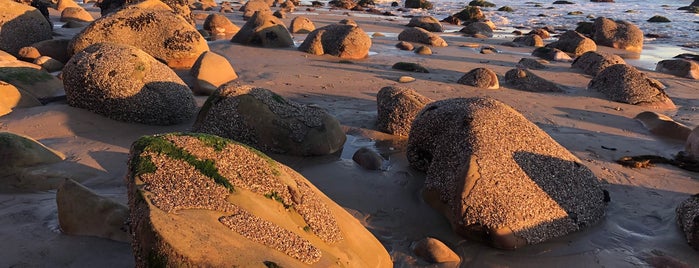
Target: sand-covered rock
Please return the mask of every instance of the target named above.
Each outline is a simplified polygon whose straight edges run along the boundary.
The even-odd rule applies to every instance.
[[[496,73],[490,69],[480,67],[482,68],[476,68],[463,75],[456,83],[487,89],[499,89],[499,83],[498,78]]]
[[[61,16],[60,21],[65,22],[72,21],[89,22],[94,21],[94,19],[91,14],[81,7],[68,7],[61,12]]]
[[[270,12],[271,14],[270,4],[268,3],[264,0],[248,0],[239,10],[243,12],[243,18],[247,20],[248,19],[252,18],[252,17],[257,11],[264,12]]]
[[[203,25],[203,29],[209,31],[213,36],[218,34],[223,35],[233,35],[237,33],[240,29],[237,25],[233,24],[227,17],[221,14],[217,13],[210,13],[206,18]]]
[[[637,26],[630,22],[626,21],[615,21],[603,17],[599,17],[594,21],[592,32],[592,40],[594,40],[597,45],[605,46],[622,49],[634,52],[641,52],[643,47],[643,42],[644,36],[642,31]]]
[[[644,111],[635,116],[634,118],[643,124],[652,134],[667,138],[674,139],[684,142],[687,141],[692,129],[685,125],[675,121],[666,115],[650,111]]]
[[[677,222],[685,236],[687,241],[694,249],[699,250],[699,194],[695,194],[687,199],[680,203],[676,209],[677,217]]]
[[[68,46],[71,40],[69,39],[57,39],[51,39],[38,42],[22,48],[19,51],[19,56],[25,60],[34,60],[42,56],[48,56],[65,64],[70,58],[67,52]]]
[[[241,144],[212,135],[196,134],[166,134],[157,136],[145,136],[136,141],[131,148],[127,181],[131,214],[131,229],[134,239],[132,244],[137,267],[154,266],[265,267],[328,267],[338,265],[349,267],[392,267],[391,259],[383,247],[357,220],[328,198],[300,174],[257,151]]]
[[[238,76],[228,60],[225,57],[210,51],[202,54],[190,71],[191,75],[196,78],[193,89],[192,89],[194,93],[204,95],[211,95],[220,86],[230,81],[237,79]]]
[[[100,18],[96,20],[73,38],[68,48],[71,55],[76,54],[85,48],[95,43],[106,42],[120,43],[133,46],[142,50],[173,68],[190,68],[202,52],[209,51],[208,44],[198,31],[183,18],[172,11],[157,9],[149,9],[130,6],[116,12]]]
[[[56,194],[56,199],[59,225],[63,233],[73,235],[93,236],[105,238],[123,242],[131,242],[131,236],[128,231],[129,209],[127,206],[100,195],[86,187],[71,179],[66,179],[58,188]]]
[[[408,136],[412,122],[419,111],[432,100],[420,94],[416,91],[410,88],[392,86],[382,87],[377,94],[377,130],[391,134],[401,136]]]
[[[16,2],[12,0],[0,0],[0,28],[0,49],[16,56],[20,48],[27,46],[40,41],[52,38],[52,26],[41,13],[33,7]]]
[[[263,151],[292,155],[324,155],[333,153],[341,149],[346,139],[338,121],[324,110],[315,106],[303,105],[286,99],[267,89],[248,86],[240,86],[233,83],[223,85],[209,98],[202,108],[192,129],[195,132],[207,133],[229,138],[249,145]]]
[[[411,18],[408,24],[407,23],[407,27],[418,27],[426,30],[432,32],[442,32],[444,31],[444,27],[442,25],[439,21],[439,20],[431,16],[417,16],[412,18]]]
[[[240,30],[231,40],[231,42],[249,45],[267,47],[292,47],[294,44],[291,35],[282,21],[272,15],[272,13],[267,11],[268,12],[256,12],[243,26]]]
[[[0,80],[13,85],[41,101],[49,101],[56,97],[64,96],[65,94],[63,85],[61,81],[46,71],[32,67],[0,67]]]
[[[699,64],[695,61],[686,60],[682,59],[673,59],[669,60],[663,60],[657,63],[655,70],[659,72],[692,79],[697,80],[699,79]]]
[[[444,47],[448,46],[446,41],[439,36],[424,29],[416,27],[412,27],[402,31],[398,36],[398,39],[401,41],[413,42],[425,44],[438,47]]]
[[[591,80],[588,85],[588,89],[597,91],[603,93],[608,98],[613,101],[662,109],[671,109],[675,108],[673,101],[669,98],[665,91],[645,74],[639,71],[635,67],[625,64],[616,64],[606,68]]]
[[[40,106],[41,104],[38,100],[29,94],[11,84],[1,81],[0,82],[0,116],[8,114],[15,108],[24,108],[29,107]]]
[[[309,33],[315,30],[316,29],[315,25],[309,18],[302,16],[298,16],[291,20],[289,30],[292,33],[297,33],[301,34],[305,33]]]
[[[425,107],[417,116],[410,132],[407,151],[407,157],[412,168],[427,172],[423,195],[427,202],[446,216],[456,232],[470,238],[480,238],[499,248],[513,249],[529,244],[535,244],[591,226],[602,218],[608,198],[594,174],[582,162],[535,125],[509,106],[489,98],[457,98],[433,102]]]
[[[14,133],[6,132],[0,132],[0,175],[5,175],[14,173],[20,168],[29,167],[42,164],[56,163],[64,160],[65,156],[61,153],[50,148],[35,140],[30,137]]]
[[[580,69],[586,74],[594,76],[598,74],[603,70],[608,67],[617,64],[625,64],[626,62],[619,56],[614,54],[594,51],[590,51],[583,54],[575,59],[572,64],[572,68]]]
[[[430,263],[459,262],[461,259],[457,254],[441,241],[437,239],[431,237],[427,237],[416,242],[412,246],[413,252],[419,257]]]
[[[367,57],[372,44],[371,38],[359,27],[350,25],[338,24],[332,24],[317,29],[310,33],[305,39],[298,49],[305,52],[316,55],[321,55],[326,54],[348,59],[361,59]]]
[[[86,48],[71,58],[64,68],[63,75],[63,80],[69,105],[89,110],[116,120],[154,125],[167,125],[178,124],[193,117],[196,107],[192,93],[183,81],[167,66],[134,46],[114,43],[99,43]]]
[[[558,40],[547,45],[549,47],[560,49],[562,51],[569,53],[574,57],[579,56],[586,52],[591,51],[596,51],[597,47],[594,41],[577,32],[573,31],[567,31],[561,35]]]
[[[508,71],[505,75],[505,81],[507,85],[517,89],[526,91],[535,92],[562,92],[563,90],[555,83],[545,79],[537,75],[526,69],[519,68],[515,68]]]

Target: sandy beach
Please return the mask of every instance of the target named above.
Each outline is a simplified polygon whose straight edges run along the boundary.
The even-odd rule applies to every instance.
[[[385,247],[393,259],[395,267],[453,267],[433,265],[417,258],[410,248],[412,243],[428,236],[438,238],[452,248],[461,258],[460,267],[698,267],[699,253],[688,245],[676,221],[675,207],[684,199],[699,192],[699,174],[668,165],[659,165],[643,169],[631,169],[615,163],[620,157],[631,155],[658,155],[670,158],[684,148],[684,142],[662,138],[652,134],[633,117],[649,108],[610,101],[601,94],[586,89],[591,77],[571,68],[568,62],[550,62],[547,69],[531,71],[562,86],[564,93],[536,93],[513,89],[503,82],[498,90],[481,89],[455,83],[463,74],[477,67],[489,67],[502,78],[522,58],[531,58],[532,47],[509,47],[500,45],[505,38],[481,39],[463,36],[459,33],[441,33],[449,47],[432,47],[432,56],[396,49],[397,37],[409,19],[341,10],[318,9],[308,12],[301,7],[281,21],[287,25],[298,15],[307,16],[319,27],[351,18],[373,38],[370,55],[367,59],[344,61],[332,56],[315,56],[290,48],[263,48],[231,43],[229,38],[209,42],[210,50],[226,57],[238,75],[237,83],[267,88],[282,96],[301,103],[317,105],[336,117],[347,132],[348,138],[341,153],[319,157],[270,156],[296,170],[361,222]],[[461,97],[491,97],[513,107],[586,164],[601,181],[611,197],[605,216],[599,223],[582,231],[539,244],[511,251],[496,249],[481,243],[467,240],[453,233],[446,219],[422,200],[421,195],[425,174],[410,168],[405,155],[406,139],[376,132],[376,94],[383,87],[392,85],[409,87],[434,100]],[[131,144],[142,135],[189,131],[195,119],[173,126],[151,126],[116,121],[69,105],[64,100],[38,107],[17,109],[0,118],[0,130],[27,135],[66,155],[67,161],[38,167],[16,178],[5,178],[23,185],[25,189],[3,186],[0,190],[0,267],[134,267],[131,244],[99,238],[65,235],[59,230],[55,198],[57,185],[65,178],[74,179],[98,193],[127,204],[126,165]],[[649,110],[664,114],[692,128],[699,125],[699,81],[646,70],[641,71],[667,85],[666,91],[676,106],[677,110]],[[366,145],[375,149],[390,162],[385,171],[366,171],[352,161],[353,152]],[[418,63],[429,69],[430,73],[413,73],[392,69],[393,64],[400,61]],[[76,29],[53,28],[59,38],[68,38],[77,33]],[[241,12],[225,15],[237,26],[244,24]],[[498,53],[481,54],[479,48],[493,46]],[[398,78],[407,75],[417,80],[410,83],[397,83]],[[598,51],[623,54],[621,50],[599,46]],[[58,11],[49,8],[54,23],[60,25]],[[88,3],[84,7],[99,18],[99,10]],[[195,96],[199,108],[206,100],[207,96]],[[306,35],[292,35],[297,46]],[[49,178],[38,184],[34,178]],[[197,20],[197,28],[201,28],[204,20]]]

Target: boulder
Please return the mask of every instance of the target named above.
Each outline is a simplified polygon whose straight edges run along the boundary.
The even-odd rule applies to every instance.
[[[0,14],[0,49],[13,55],[18,57],[18,52],[20,48],[30,45],[34,43],[52,38],[52,27],[49,21],[36,9],[28,5],[21,4],[11,0],[0,0],[0,10],[4,10]]]
[[[589,82],[588,89],[595,90],[604,94],[608,98],[613,101],[662,109],[674,109],[675,105],[662,88],[644,74],[632,66],[625,64],[617,64],[608,67],[603,70]]]
[[[433,9],[434,6],[433,5],[430,1],[424,0],[406,0],[405,3],[405,8],[419,8],[427,10],[432,9]]]
[[[520,44],[524,46],[543,47],[544,45],[543,39],[538,35],[527,35],[523,36],[514,38],[513,43]]]
[[[591,36],[597,45],[606,46],[636,52],[641,52],[643,47],[643,42],[644,36],[642,31],[635,25],[626,21],[614,21],[603,17],[599,17],[594,22]]]
[[[681,202],[676,209],[677,217],[677,222],[680,228],[684,234],[687,241],[690,246],[695,249],[699,251],[699,194],[696,194]]]
[[[381,89],[377,95],[377,130],[387,133],[399,136],[406,136],[409,134],[411,125],[415,117],[423,107],[433,101],[412,89],[404,87],[389,86]]]
[[[322,55],[326,54],[348,59],[360,59],[368,57],[372,42],[370,37],[360,28],[356,26],[340,24],[332,24],[317,29],[310,33],[299,47],[298,50],[315,55]]]
[[[497,6],[493,3],[483,0],[472,0],[474,1],[470,1],[468,5],[471,6],[489,7],[493,7]]]
[[[41,143],[27,136],[8,132],[0,132],[0,174],[5,175],[12,174],[21,168],[30,167],[38,165],[55,163],[63,161],[66,158],[63,154],[47,147]]]
[[[328,4],[329,6],[338,8],[342,9],[346,9],[350,10],[356,7],[357,7],[357,2],[353,0],[332,0],[328,2]]]
[[[69,44],[71,40],[69,39],[50,39],[35,43],[25,47],[21,48],[18,53],[20,57],[26,60],[34,60],[42,56],[48,56],[61,62],[66,63],[70,58],[67,52]]]
[[[280,8],[282,11],[289,12],[294,12],[296,8],[296,6],[293,1],[287,0],[280,4]]]
[[[530,244],[536,244],[577,231],[595,224],[603,217],[608,196],[591,170],[538,127],[512,108],[496,100],[488,98],[457,98],[437,101],[427,105],[417,116],[411,128],[406,155],[412,168],[427,172],[422,197],[448,219],[456,233],[472,239],[483,240],[498,248],[513,249]]]
[[[247,45],[267,47],[293,47],[294,45],[291,35],[282,21],[273,16],[271,12],[256,12],[243,26],[239,32],[231,39],[231,42]]]
[[[302,34],[309,33],[315,30],[316,29],[315,25],[309,18],[302,16],[298,16],[291,20],[289,29],[291,33],[297,33]]]
[[[196,110],[196,105],[191,91],[173,70],[136,47],[114,43],[98,43],[86,48],[72,58],[63,69],[63,80],[65,87],[68,104],[74,107],[82,108],[115,120],[153,125],[169,125],[178,124],[190,119]]]
[[[667,23],[671,22],[668,18],[663,16],[657,15],[655,15],[647,20],[648,22],[659,23]]]
[[[271,14],[270,4],[263,0],[248,0],[239,10],[243,12],[243,18],[246,20],[252,18],[256,11],[264,12],[270,12]]]
[[[380,154],[373,150],[367,147],[362,147],[355,152],[352,157],[353,161],[363,168],[369,170],[381,170],[382,168],[384,159]]]
[[[456,18],[462,22],[473,22],[480,21],[485,19],[485,16],[479,7],[475,6],[466,6],[464,9],[457,13],[453,15],[450,15],[455,18]]]
[[[439,240],[431,237],[427,237],[423,239],[412,244],[411,247],[414,253],[419,257],[430,263],[460,262],[460,257],[452,250],[449,247]]]
[[[412,72],[425,73],[429,73],[429,70],[423,66],[418,63],[406,62],[398,62],[393,65],[392,64],[392,69],[394,69]]]
[[[527,35],[537,35],[543,39],[547,39],[551,37],[549,31],[546,29],[542,28],[538,28],[530,31]]]
[[[465,27],[460,30],[460,32],[470,35],[482,35],[488,37],[493,37],[493,29],[487,24],[483,22],[469,22]]]
[[[0,82],[0,116],[8,114],[15,108],[22,108],[38,106],[42,105],[38,100],[29,94],[11,84],[1,81]]]
[[[398,36],[398,39],[401,41],[413,42],[425,44],[440,47],[444,47],[448,46],[446,41],[439,36],[435,34],[421,28],[416,27],[412,27],[402,31]]]
[[[543,63],[548,63],[548,61],[544,60],[539,60],[528,58],[522,58],[516,65],[517,68],[522,68],[538,70],[545,69],[548,67]]]
[[[42,69],[47,71],[48,72],[55,72],[60,71],[64,67],[63,63],[52,58],[47,56],[41,56],[33,61],[33,63],[39,65]]]
[[[65,22],[71,21],[88,22],[94,21],[94,19],[91,14],[81,7],[69,7],[65,9],[61,12],[61,14],[60,21]]]
[[[617,55],[609,53],[599,52],[594,51],[590,51],[583,54],[575,59],[572,64],[572,68],[580,69],[586,74],[594,76],[598,74],[607,67],[618,64],[625,64],[625,62],[622,58]]]
[[[225,57],[210,51],[202,54],[190,71],[190,74],[196,79],[192,91],[197,94],[204,95],[211,95],[220,86],[230,81],[237,79],[238,77],[235,71],[228,60]]]
[[[596,51],[597,49],[595,42],[579,33],[574,31],[566,31],[564,34],[560,35],[559,40],[546,45],[548,47],[560,49],[561,51],[566,52],[571,54],[575,57],[579,56],[586,52],[591,51]]]
[[[655,71],[659,72],[674,75],[680,77],[684,77],[696,80],[699,80],[699,64],[695,61],[686,60],[682,59],[676,59],[672,60],[663,60],[657,63]]]
[[[340,24],[355,26],[358,26],[357,22],[355,20],[351,19],[343,19],[338,22]]]
[[[17,61],[17,58],[9,53],[2,50],[0,50],[0,61],[10,62],[13,61]]]
[[[175,13],[183,18],[189,23],[196,28],[195,20],[194,22],[194,17],[189,6],[189,0],[147,0],[144,2],[155,1],[160,1],[164,3],[172,9]]]
[[[684,142],[687,142],[692,129],[683,124],[675,121],[666,115],[650,111],[644,111],[635,116],[634,118],[643,124],[645,128],[649,130],[652,134],[663,137],[673,139]],[[691,145],[687,147],[687,152],[691,152]]]
[[[29,67],[0,67],[0,80],[10,84],[22,90],[38,100],[47,102],[57,97],[64,96],[65,94],[64,87],[61,81],[46,71],[39,68]]]
[[[407,23],[407,27],[418,27],[426,30],[432,32],[443,32],[444,28],[440,22],[435,18],[431,16],[417,16],[412,18],[411,18],[408,24]]]
[[[462,76],[457,82],[457,83],[485,89],[499,89],[499,84],[497,74],[493,71],[487,68],[475,68],[470,71]]]
[[[517,89],[526,91],[535,92],[561,92],[563,91],[557,84],[540,77],[536,75],[527,69],[516,68],[508,71],[505,75],[505,82],[510,86]]]
[[[79,4],[72,0],[57,0],[56,3],[56,9],[60,12],[64,11],[67,8],[73,7],[76,8],[81,8]]]
[[[410,51],[414,49],[414,47],[411,43],[403,41],[401,41],[395,45],[395,46],[401,50],[406,50]]]
[[[222,1],[220,6],[219,11],[221,13],[233,13],[234,11],[230,2],[228,1]]]
[[[346,139],[338,121],[324,110],[315,106],[303,105],[286,99],[267,89],[248,86],[240,86],[233,83],[227,83],[218,88],[207,100],[200,112],[192,129],[196,132],[212,134],[233,139],[244,143],[263,151],[291,155],[307,156],[312,155],[324,155],[331,154],[341,149]]]
[[[237,25],[233,24],[227,17],[221,14],[217,13],[210,13],[206,18],[203,24],[203,29],[208,31],[212,35],[234,35],[241,29]]]
[[[532,56],[534,56],[550,61],[568,62],[572,62],[573,60],[569,55],[559,49],[550,47],[539,47],[535,49],[534,49],[532,53]]]
[[[416,54],[425,55],[432,55],[432,51],[430,47],[428,46],[420,46],[414,50]]]
[[[130,6],[96,20],[76,35],[70,43],[68,49],[70,55],[76,54],[87,47],[95,43],[108,42],[117,43],[134,46],[142,50],[173,68],[190,68],[202,52],[210,50],[206,41],[196,29],[184,19],[172,11],[157,9],[150,9]]]
[[[58,214],[58,220],[61,231],[66,234],[75,235],[100,237],[123,242],[130,242],[131,238],[128,232],[129,211],[128,207],[96,193],[71,179],[66,179],[58,188],[56,194],[56,199]]]

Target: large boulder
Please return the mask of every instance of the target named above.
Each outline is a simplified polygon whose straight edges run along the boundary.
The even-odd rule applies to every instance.
[[[699,194],[695,194],[687,199],[680,203],[676,209],[677,217],[677,222],[685,236],[686,239],[690,246],[699,251]]]
[[[626,21],[615,21],[603,17],[599,17],[594,21],[592,32],[592,39],[598,45],[606,46],[636,52],[641,52],[643,47],[643,42],[644,36],[642,31],[635,25]]]
[[[271,12],[270,6],[269,2],[268,4],[265,0],[248,0],[240,9],[243,13],[243,18],[246,20],[252,18],[252,17],[255,13],[256,12]]]
[[[514,68],[505,73],[505,81],[508,86],[521,90],[533,92],[562,92],[563,90],[555,83],[547,80],[537,75],[526,69],[518,68]]]
[[[12,0],[0,0],[0,28],[0,49],[16,56],[20,48],[27,46],[40,41],[52,38],[52,27],[48,20],[41,14],[41,12],[33,7],[16,2]]]
[[[484,22],[469,22],[471,23],[467,23],[465,27],[460,30],[460,32],[470,35],[475,36],[479,36],[477,35],[488,37],[492,37],[493,35],[493,30],[490,25]]]
[[[119,43],[134,46],[142,50],[173,68],[190,68],[202,52],[210,50],[206,41],[196,29],[179,15],[170,10],[141,8],[130,6],[96,20],[87,27],[72,40],[68,49],[72,56],[94,43],[108,42]]]
[[[238,77],[234,69],[228,60],[223,56],[210,51],[202,54],[190,71],[190,74],[196,79],[192,91],[195,93],[203,95],[210,95],[220,86],[230,81],[237,79]]]
[[[130,242],[131,240],[128,231],[129,210],[127,206],[100,195],[86,187],[70,179],[66,179],[58,188],[56,194],[56,199],[59,225],[63,233],[73,235],[93,236],[105,238],[123,242]]]
[[[498,101],[487,98],[458,98],[437,101],[427,105],[416,117],[409,135],[407,154],[411,167],[426,172],[423,196],[428,203],[445,215],[457,233],[469,238],[482,239],[499,248],[512,249],[531,244],[535,244],[592,226],[603,217],[608,197],[594,173],[577,158],[514,109]]]
[[[249,45],[267,47],[292,47],[294,44],[291,35],[282,21],[271,14],[273,13],[266,11],[268,12],[255,12],[253,16],[246,22],[240,30],[231,40],[231,42]]]
[[[203,29],[207,31],[212,35],[234,35],[241,29],[237,25],[233,24],[227,17],[221,14],[217,13],[210,13],[206,18],[203,24]]]
[[[412,123],[419,111],[432,100],[420,94],[414,90],[410,88],[391,86],[381,88],[377,95],[377,130],[399,136],[408,136],[410,129]]]
[[[591,51],[596,51],[597,49],[595,42],[579,33],[574,31],[566,31],[564,34],[560,35],[559,40],[558,40],[547,45],[549,47],[560,49],[560,50],[571,54],[575,57],[579,56],[586,52]]]
[[[196,105],[191,91],[172,69],[139,49],[128,45],[113,43],[98,43],[86,48],[72,58],[63,69],[63,80],[69,105],[89,110],[116,120],[154,125],[167,125],[178,124],[191,118],[196,110]]]
[[[443,32],[444,28],[442,24],[435,18],[431,16],[417,16],[412,18],[411,18],[408,24],[406,25],[409,27],[418,27],[426,30],[432,32]]]
[[[675,105],[662,88],[652,80],[632,66],[625,64],[616,64],[606,68],[591,80],[588,85],[588,89],[600,92],[607,96],[610,100],[625,103],[663,109],[674,109]]]
[[[298,33],[300,34],[309,33],[315,30],[316,29],[315,25],[309,18],[302,16],[298,16],[291,20],[289,30],[292,33]]]
[[[191,267],[327,267],[338,265],[349,267],[392,267],[391,259],[381,243],[352,216],[326,196],[306,179],[290,168],[247,146],[214,135],[180,133],[141,137],[131,148],[127,178],[133,249],[137,267],[155,266],[162,267],[186,266]]]
[[[425,44],[433,46],[444,47],[448,46],[447,42],[439,36],[433,33],[421,28],[416,27],[412,27],[402,31],[398,36],[398,39],[401,41],[413,42]]]
[[[462,76],[457,82],[457,83],[485,89],[499,89],[499,83],[498,78],[496,73],[490,69],[486,68],[475,68],[470,71]]]
[[[669,60],[663,60],[657,63],[655,70],[659,72],[674,75],[680,77],[684,77],[692,79],[697,80],[699,79],[699,64],[695,61],[680,59],[673,59]]]
[[[372,44],[371,38],[359,27],[345,24],[332,24],[317,29],[310,33],[305,39],[298,49],[305,52],[316,55],[321,55],[326,54],[349,59],[361,59],[367,57]]]
[[[248,86],[239,86],[232,83],[228,83],[221,86],[204,104],[192,129],[195,132],[207,133],[229,138],[249,145],[263,151],[292,155],[324,155],[333,153],[341,149],[346,139],[338,121],[320,107],[303,105],[286,99],[267,89]]]
[[[4,175],[11,174],[22,168],[38,165],[56,163],[64,160],[65,156],[61,153],[51,149],[39,142],[29,137],[23,135],[7,132],[0,132],[0,175]]]
[[[626,62],[619,56],[614,54],[594,51],[590,51],[583,54],[575,59],[572,64],[572,68],[580,69],[586,74],[594,76],[598,74],[603,70],[608,67],[617,64],[625,64]]]

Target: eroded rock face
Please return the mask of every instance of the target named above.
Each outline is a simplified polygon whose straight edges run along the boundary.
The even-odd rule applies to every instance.
[[[448,46],[446,41],[439,36],[424,29],[416,27],[412,27],[402,31],[397,38],[401,41],[413,42],[425,44],[438,47],[444,47]]]
[[[427,105],[417,116],[412,126],[408,140],[407,157],[412,168],[427,172],[423,195],[427,202],[447,217],[456,232],[469,238],[484,239],[496,247],[510,249],[538,243],[574,232],[594,224],[602,218],[608,198],[595,175],[574,156],[540,129],[509,106],[489,98],[459,98],[437,101]]]
[[[333,153],[342,148],[346,138],[337,120],[319,107],[303,105],[286,99],[267,89],[248,86],[240,86],[233,83],[229,83],[221,86],[207,101],[202,108],[192,131],[212,134],[233,139],[244,143],[263,151],[293,155],[324,155]]]
[[[685,235],[687,241],[694,249],[699,250],[699,194],[692,196],[685,200],[676,208],[677,218],[677,222],[681,229]]]
[[[142,50],[173,68],[190,68],[202,52],[210,50],[206,41],[196,29],[179,15],[170,10],[138,8],[130,6],[96,20],[73,38],[68,49],[71,55],[75,54],[95,43],[108,42],[124,44],[134,46]]]
[[[468,85],[480,88],[491,89],[499,89],[499,83],[498,78],[496,73],[490,69],[486,68],[475,68],[462,76],[456,83]]]
[[[241,144],[212,135],[175,133],[156,136],[145,136],[136,141],[130,151],[128,182],[131,229],[134,239],[132,243],[137,267],[154,266],[166,266],[251,267],[255,266],[296,267],[302,266],[325,267],[341,264],[350,267],[390,267],[392,263],[389,256],[381,244],[349,214],[333,202],[298,173],[255,150]]]
[[[659,85],[632,66],[625,64],[616,64],[606,68],[590,81],[588,85],[588,89],[595,90],[606,95],[610,100],[635,105],[647,106],[662,109],[674,109],[675,105],[665,92]]]
[[[155,125],[170,125],[180,123],[191,118],[196,110],[196,105],[191,91],[172,69],[157,60],[136,47],[113,43],[98,43],[83,50],[71,58],[64,68],[63,80],[69,105],[80,108],[86,109],[119,121],[132,122]]]
[[[589,75],[595,76],[603,70],[608,67],[617,64],[625,64],[625,62],[622,58],[617,55],[603,52],[590,51],[583,54],[574,60],[572,64],[572,68],[581,69],[585,73]]]
[[[381,89],[377,95],[377,130],[399,136],[408,136],[410,131],[410,127],[415,117],[424,106],[432,101],[431,99],[421,95],[414,90],[409,88],[403,87],[388,86]]]
[[[626,21],[614,21],[603,17],[599,17],[594,21],[592,32],[592,39],[599,45],[622,49],[635,52],[641,52],[643,47],[643,40],[644,36],[642,31],[635,25]]]
[[[0,28],[0,49],[16,56],[20,48],[27,46],[40,41],[52,38],[52,26],[46,18],[42,15],[40,11],[28,5],[21,4],[11,0],[0,0]]]
[[[267,47],[290,47],[294,45],[291,35],[282,21],[272,15],[272,13],[268,11],[264,11],[262,12],[255,12],[253,16],[249,19],[231,40],[231,42],[249,45]]]
[[[328,54],[342,58],[353,59],[360,59],[365,58],[369,55],[369,50],[372,44],[371,38],[360,28],[356,26],[341,24],[332,24],[317,29],[310,33],[298,49],[305,52],[316,55]]]

